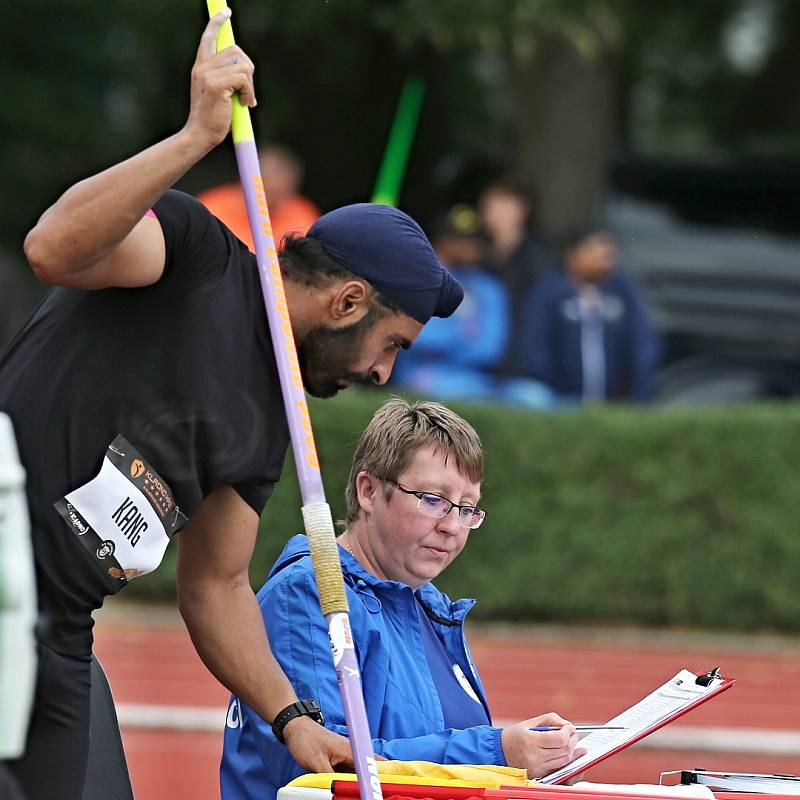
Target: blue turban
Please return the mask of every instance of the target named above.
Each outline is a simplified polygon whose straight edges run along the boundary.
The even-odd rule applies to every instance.
[[[362,203],[342,207],[320,217],[307,232],[307,236],[316,240],[331,258],[345,268],[368,281],[380,294],[418,322],[425,324],[431,316],[448,317],[455,311],[463,297],[462,287],[442,265],[422,229],[411,217],[395,208],[379,204]]]

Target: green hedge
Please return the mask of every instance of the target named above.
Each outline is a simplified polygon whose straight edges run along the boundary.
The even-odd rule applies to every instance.
[[[482,503],[489,513],[483,527],[472,535],[463,554],[436,584],[451,595],[479,598],[473,618],[534,622],[593,622],[737,629],[800,630],[800,493],[798,486],[800,407],[789,405],[697,410],[602,408],[549,415],[513,409],[454,405],[480,432],[488,458]],[[333,400],[312,402],[311,409],[329,502],[337,519],[344,513],[343,490],[357,437],[386,395],[378,392],[349,393]],[[267,506],[251,574],[254,586],[259,586],[288,535],[301,530],[300,503],[293,463],[289,456],[281,483]],[[127,598],[170,599],[174,597],[174,552],[155,574],[134,581],[126,591]]]

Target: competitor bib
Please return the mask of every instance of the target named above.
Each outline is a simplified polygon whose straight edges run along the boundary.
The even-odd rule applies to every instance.
[[[116,590],[125,585],[128,579],[151,572],[160,564],[170,539],[187,521],[187,517],[179,510],[169,486],[121,434],[108,447],[99,474],[92,480],[55,503],[55,508],[91,554]]]

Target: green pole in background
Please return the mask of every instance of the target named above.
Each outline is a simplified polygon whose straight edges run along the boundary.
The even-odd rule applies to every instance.
[[[389,136],[372,196],[372,202],[393,206],[397,205],[406,165],[413,140],[425,90],[424,82],[418,77],[411,77],[406,80],[400,96]]]

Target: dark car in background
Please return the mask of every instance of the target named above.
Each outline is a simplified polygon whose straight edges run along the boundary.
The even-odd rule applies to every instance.
[[[658,396],[662,402],[703,403],[800,396],[800,167],[737,165],[724,166],[658,162],[628,161],[615,166],[608,208],[609,221],[619,238],[623,260],[644,288],[665,346]]]

